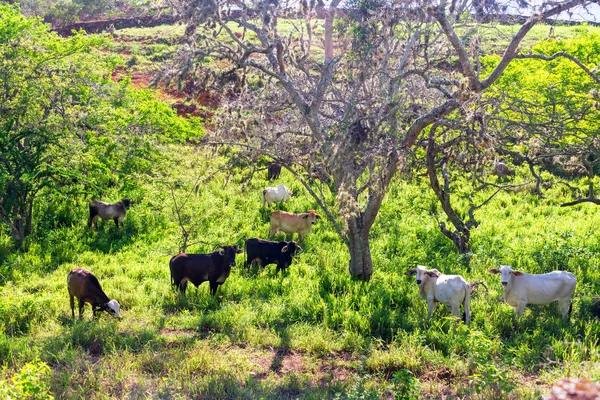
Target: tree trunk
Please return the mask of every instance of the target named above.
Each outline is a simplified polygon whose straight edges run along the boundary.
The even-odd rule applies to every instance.
[[[349,229],[348,234],[348,246],[350,255],[349,270],[352,277],[359,280],[369,281],[373,271],[373,265],[370,251],[369,234],[369,230],[364,227],[361,215],[350,218],[348,222]]]
[[[333,32],[333,26],[335,14],[335,7],[331,7],[325,11],[324,30],[324,35],[325,65],[333,61],[334,57]]]

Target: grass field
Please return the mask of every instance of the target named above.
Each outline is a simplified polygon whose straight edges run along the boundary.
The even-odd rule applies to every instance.
[[[68,209],[75,223],[36,234],[26,254],[9,252],[7,236],[2,236],[0,324],[0,353],[6,378],[17,374],[23,365],[37,358],[51,366],[49,388],[58,398],[390,398],[405,393],[419,393],[421,397],[438,397],[448,394],[478,398],[538,398],[555,379],[568,375],[600,378],[598,335],[600,324],[594,313],[594,295],[598,293],[598,215],[596,207],[558,208],[562,192],[556,188],[544,201],[526,193],[504,194],[477,215],[483,223],[473,234],[474,258],[468,271],[427,212],[433,199],[424,182],[397,180],[386,199],[371,237],[376,271],[369,283],[352,282],[347,271],[348,256],[330,224],[321,221],[303,243],[304,250],[285,275],[275,274],[275,266],[250,271],[242,270],[243,256],[237,257],[238,264],[215,298],[210,297],[207,284],[189,288],[185,299],[170,287],[168,261],[178,248],[179,232],[168,185],[175,185],[177,198],[183,199],[199,177],[211,176],[219,161],[206,149],[171,144],[163,149],[165,161],[154,179],[143,179],[126,195],[140,202],[129,211],[124,229],[117,230],[112,223],[101,223],[98,232],[86,228],[86,198],[69,199]],[[233,244],[249,237],[267,237],[269,213],[260,207],[260,190],[267,185],[264,175],[256,177],[242,193],[239,176],[216,175],[202,183],[197,196],[191,195],[184,212],[203,244],[192,246],[190,252],[211,252],[217,244]],[[544,272],[556,269],[572,270],[578,280],[571,323],[561,321],[557,303],[550,306],[529,306],[522,321],[513,326],[511,307],[502,303],[500,281],[486,270],[504,263],[528,272]],[[417,285],[403,273],[417,263],[486,283],[490,293],[480,290],[472,302],[473,322],[468,329],[441,306],[430,321],[426,321],[426,303],[418,297]],[[74,267],[86,267],[96,273],[108,295],[121,303],[123,319],[119,321],[105,315],[93,322],[88,306],[84,320],[71,321],[65,275]],[[280,180],[297,193],[282,209],[298,212],[317,207],[303,188],[284,172]],[[106,200],[116,201],[124,194],[113,192]]]

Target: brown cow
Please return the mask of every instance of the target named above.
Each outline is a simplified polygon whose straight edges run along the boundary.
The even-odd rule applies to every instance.
[[[91,228],[92,224],[98,229],[98,225],[97,221],[99,217],[105,220],[114,220],[115,224],[119,227],[119,225],[124,226],[123,221],[126,215],[126,212],[135,202],[125,198],[122,201],[112,204],[100,201],[94,201],[90,203],[89,208],[90,213],[88,221],[88,228]]]
[[[83,310],[85,303],[90,303],[95,317],[97,311],[106,311],[113,316],[120,318],[120,304],[115,300],[110,300],[102,289],[98,280],[90,271],[82,268],[74,268],[68,275],[67,281],[70,298],[70,304],[72,311],[72,317],[75,318],[74,309],[74,297],[78,297],[79,313],[80,320],[83,314]]]
[[[306,234],[310,233],[312,225],[316,222],[316,219],[321,219],[321,216],[316,213],[315,210],[309,210],[307,213],[297,214],[281,211],[272,212],[270,222],[270,226],[269,235],[272,235],[280,231],[290,235],[294,233],[298,233],[298,242],[301,242]]]

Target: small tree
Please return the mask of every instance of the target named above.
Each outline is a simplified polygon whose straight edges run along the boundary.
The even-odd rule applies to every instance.
[[[339,2],[334,0],[327,5],[317,1],[249,1],[229,0],[183,1],[179,3],[180,12],[191,22],[186,31],[186,44],[172,74],[185,75],[195,72],[223,90],[230,87],[226,111],[216,123],[218,138],[215,142],[238,145],[255,154],[269,155],[281,163],[299,179],[321,207],[350,252],[350,274],[357,279],[368,280],[373,272],[369,235],[393,176],[409,164],[417,140],[431,125],[474,101],[498,79],[517,54],[520,42],[536,23],[582,3],[578,0],[543,5],[523,25],[510,41],[496,67],[482,79],[479,65],[480,47],[468,45],[467,36],[461,38],[456,26],[473,7],[471,2],[389,2],[377,0],[356,0],[348,2],[344,10],[338,10]],[[329,187],[335,199],[334,207],[306,181],[301,169],[311,168],[321,162],[332,179]],[[207,60],[213,60],[220,70],[208,72]],[[323,16],[322,34],[316,34],[320,25],[319,16]],[[478,2],[479,9],[485,9],[486,3]],[[320,38],[323,51],[317,47]]]

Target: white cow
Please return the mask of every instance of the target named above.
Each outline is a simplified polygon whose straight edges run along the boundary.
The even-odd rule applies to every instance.
[[[275,202],[280,202],[289,200],[293,193],[283,184],[281,184],[277,187],[268,187],[262,191],[262,204],[264,208],[266,202],[268,206]]]
[[[457,317],[461,318],[460,309],[460,304],[463,304],[464,310],[463,318],[466,324],[469,324],[471,315],[470,310],[470,285],[463,277],[456,275],[445,275],[439,272],[437,269],[427,270],[425,266],[419,266],[406,272],[408,276],[416,274],[416,282],[419,286],[419,295],[428,302],[428,319],[437,307],[437,303],[442,303],[451,308],[453,314]]]
[[[564,271],[555,271],[544,274],[530,274],[512,270],[510,266],[504,265],[499,270],[495,268],[488,271],[493,274],[501,273],[501,282],[503,286],[503,297],[506,302],[513,307],[515,314],[521,317],[527,304],[537,304],[544,305],[558,300],[560,305],[563,319],[571,313],[571,301],[576,285],[576,278],[572,273]]]

